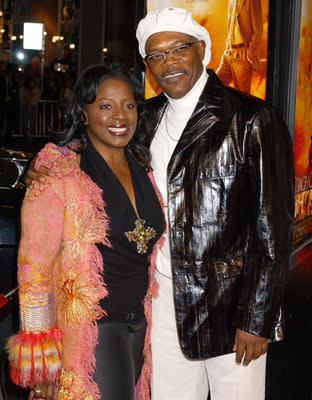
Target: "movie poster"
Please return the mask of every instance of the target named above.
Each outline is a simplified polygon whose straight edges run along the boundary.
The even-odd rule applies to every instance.
[[[211,60],[208,67],[214,70],[224,83],[261,98],[265,99],[267,52],[268,0],[147,0],[147,12],[160,8],[171,6],[185,8],[192,12],[194,19],[207,28],[211,38],[212,48]],[[146,76],[146,98],[152,97],[160,92],[160,88],[156,84],[147,67]]]
[[[298,249],[312,241],[312,111],[312,43],[312,4],[311,0],[302,0],[301,18],[298,65],[295,124],[294,151],[296,185],[295,222],[294,241],[295,249]]]

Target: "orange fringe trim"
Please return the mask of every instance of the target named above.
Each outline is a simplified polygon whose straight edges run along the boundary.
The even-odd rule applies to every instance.
[[[52,329],[47,331],[35,333],[31,332],[20,332],[9,339],[6,349],[9,355],[10,367],[10,377],[15,384],[25,387],[39,383],[57,380],[61,366],[61,355],[62,351],[61,332],[57,329]]]

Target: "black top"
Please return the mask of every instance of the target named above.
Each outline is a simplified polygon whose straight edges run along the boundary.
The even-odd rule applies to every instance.
[[[146,254],[139,254],[135,243],[128,240],[125,233],[134,229],[137,217],[127,194],[119,180],[89,140],[87,147],[81,154],[81,168],[103,191],[103,199],[105,203],[105,209],[110,220],[108,234],[112,248],[98,244],[98,248],[103,258],[104,268],[104,279],[108,289],[109,295],[100,302],[103,309],[107,311],[108,315],[118,315],[138,311],[142,306],[141,304],[148,286],[148,269],[149,263],[148,258],[152,251],[154,245],[164,231],[165,224],[162,211],[157,196],[144,168],[140,166],[132,154],[125,150],[132,179],[138,213],[141,219],[145,220],[145,227],[152,227],[156,232],[155,237],[150,240]]]

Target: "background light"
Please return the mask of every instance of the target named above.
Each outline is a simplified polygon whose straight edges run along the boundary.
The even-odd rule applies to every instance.
[[[107,48],[102,48],[104,49],[101,51],[106,52],[109,50]]]
[[[69,46],[70,49],[75,49],[75,44],[73,43],[72,42]]]
[[[24,60],[25,56],[23,52],[22,51],[18,51],[16,55],[16,57],[20,60]]]
[[[14,41],[18,38],[14,35],[12,35],[11,38],[12,41]]]
[[[24,32],[23,47],[24,49],[43,50],[43,24],[39,23],[24,23]]]

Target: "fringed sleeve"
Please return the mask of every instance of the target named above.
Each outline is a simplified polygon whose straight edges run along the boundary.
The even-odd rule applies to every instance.
[[[59,330],[55,329],[51,329],[43,332],[31,332],[21,331],[17,334],[9,339],[7,346],[9,352],[10,368],[10,377],[14,383],[23,387],[27,387],[38,382],[54,382],[58,377],[61,365],[61,334]]]
[[[22,207],[21,220],[21,237],[18,255],[18,275],[20,310],[20,332],[10,338],[7,344],[7,350],[9,355],[11,379],[18,385],[26,387],[39,382],[53,381],[58,377],[61,366],[61,355],[62,351],[61,332],[57,329],[56,322],[54,299],[53,270],[57,256],[61,246],[64,214],[64,205],[59,195],[60,190],[55,190],[58,184],[57,180],[51,179],[49,183],[42,185],[38,184],[27,191]]]

